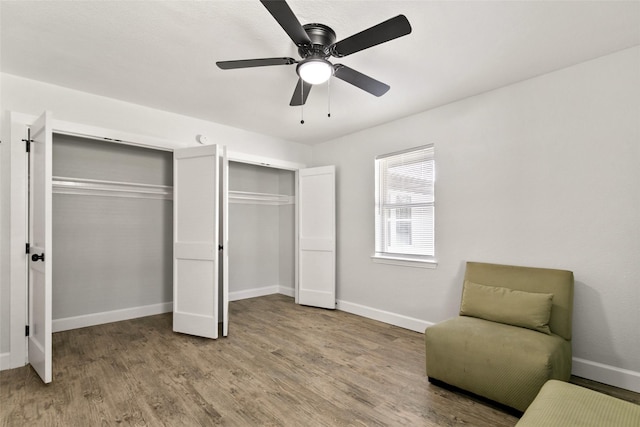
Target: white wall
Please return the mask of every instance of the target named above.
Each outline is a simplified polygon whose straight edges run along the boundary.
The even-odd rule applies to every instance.
[[[571,270],[575,273],[574,330],[574,374],[640,391],[640,158],[640,47],[636,47],[325,143],[313,148],[314,165],[337,164],[338,224],[338,291],[339,307],[419,329],[457,314],[465,261],[470,260]],[[371,263],[374,247],[374,156],[385,153],[434,142],[436,159],[436,269],[424,269]]]
[[[0,111],[8,110],[38,116],[45,110],[51,110],[55,119],[153,137],[174,141],[178,147],[198,145],[194,137],[199,134],[207,135],[211,143],[226,145],[230,151],[248,153],[253,155],[306,164],[310,159],[311,151],[308,146],[271,137],[207,121],[158,110],[104,97],[23,78],[0,72],[1,97]]]
[[[145,107],[2,73],[0,77],[0,112],[13,111],[27,116],[37,116],[47,109],[53,113],[54,119],[102,129],[114,130],[119,133],[142,138],[144,142],[161,140],[173,148],[199,145],[194,138],[199,134],[207,135],[212,143],[225,144],[232,153],[247,154],[252,158],[264,158],[290,164],[309,164],[311,157],[311,148],[305,145],[266,136],[218,124]],[[0,369],[18,366],[24,362],[23,334],[25,321],[24,317],[24,301],[19,300],[19,291],[24,289],[24,271],[25,262],[24,245],[26,241],[24,221],[25,215],[24,144],[19,141],[24,137],[24,127],[12,124],[10,114],[3,114],[0,166],[2,179],[0,189],[1,210],[0,217],[0,265]]]

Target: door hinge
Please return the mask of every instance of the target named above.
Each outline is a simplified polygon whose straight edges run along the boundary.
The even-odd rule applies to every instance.
[[[26,143],[26,152],[30,152],[30,146],[33,141],[30,136],[30,129],[28,129],[27,132],[27,139],[22,139],[22,141]]]
[[[26,252],[24,253],[29,254],[30,254],[30,244],[28,243],[26,243],[25,250],[26,248]]]
[[[25,325],[25,336],[28,337],[29,337],[30,330],[29,325]]]

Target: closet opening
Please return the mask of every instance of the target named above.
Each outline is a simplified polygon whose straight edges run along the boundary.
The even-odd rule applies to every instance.
[[[54,133],[52,148],[53,165],[52,226],[52,306],[53,332],[60,331],[170,311],[172,302],[173,188],[173,152],[83,137]]]
[[[294,297],[295,292],[296,260],[295,235],[296,231],[295,182],[295,171],[235,161],[229,161],[229,294],[230,301],[277,293]]]
[[[173,297],[173,152],[62,133],[53,133],[53,164],[52,227],[53,231],[52,306],[53,332],[61,331],[171,311]],[[295,293],[296,261],[296,171],[238,161],[229,161],[229,301],[280,293],[293,297]]]
[[[28,127],[29,166],[25,171],[26,221],[27,259],[24,318],[27,329],[25,357],[46,384],[52,380],[52,333],[173,311],[173,331],[217,339],[217,331],[211,332],[212,321],[222,321],[223,336],[227,336],[229,289],[228,273],[235,268],[238,274],[233,280],[233,299],[239,299],[277,293],[298,297],[299,256],[297,195],[302,165],[284,161],[271,166],[256,166],[261,158],[244,153],[235,153],[229,192],[229,168],[225,147],[219,145],[178,148],[168,141],[143,137],[143,143],[134,142],[135,136],[101,138],[95,135],[114,132],[61,122],[54,124],[50,112],[45,112]],[[232,226],[235,230],[229,239],[227,219],[231,216],[236,219]],[[214,295],[214,299],[197,299],[203,289]],[[176,325],[177,314],[184,314],[187,325]],[[235,249],[234,266],[228,268],[229,254]],[[230,216],[228,199],[219,195],[230,196],[234,207]],[[222,261],[222,287],[218,278],[220,257]],[[223,300],[222,318],[216,303]],[[248,245],[242,245],[247,236],[252,236]],[[246,262],[251,263],[251,270],[243,267]],[[183,313],[176,310],[176,305],[184,308]],[[221,290],[222,297],[214,293]]]

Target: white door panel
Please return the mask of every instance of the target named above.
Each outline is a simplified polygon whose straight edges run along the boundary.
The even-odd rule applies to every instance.
[[[300,304],[326,308],[335,309],[336,293],[335,275],[336,237],[335,206],[335,166],[326,166],[317,168],[301,169],[298,176],[298,216],[298,231],[299,235],[298,246],[298,300]]]
[[[29,321],[28,358],[29,362],[44,382],[48,383],[52,381],[52,196],[52,134],[50,113],[46,112],[30,127],[30,136],[31,140],[29,177],[30,187],[29,222],[29,232],[30,254],[28,254],[29,274]]]
[[[174,331],[214,339],[218,337],[219,308],[220,302],[219,272],[220,218],[221,193],[220,182],[221,148],[213,145],[182,149],[174,151],[174,304],[173,327]]]

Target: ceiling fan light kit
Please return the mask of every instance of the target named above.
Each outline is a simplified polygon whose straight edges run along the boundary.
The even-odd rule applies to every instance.
[[[333,66],[329,61],[323,58],[319,58],[311,57],[312,58],[307,58],[299,62],[296,68],[296,72],[302,80],[313,85],[324,83],[333,75]]]
[[[387,92],[391,87],[381,82],[342,64],[332,64],[327,58],[332,57],[341,58],[360,51],[411,33],[411,26],[404,15],[399,15],[337,42],[335,32],[329,27],[323,24],[313,23],[302,26],[293,12],[284,0],[259,0],[288,35],[297,47],[301,60],[286,57],[254,59],[216,62],[217,66],[224,70],[275,65],[290,65],[296,63],[296,72],[299,78],[290,102],[291,106],[303,106],[313,85],[325,83],[333,76],[378,97]]]

